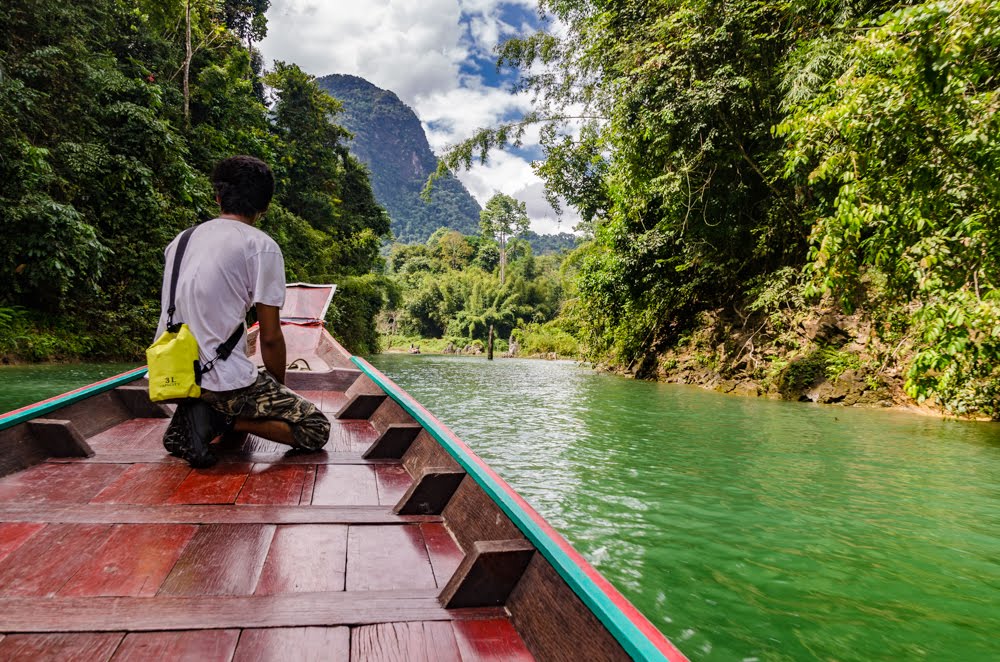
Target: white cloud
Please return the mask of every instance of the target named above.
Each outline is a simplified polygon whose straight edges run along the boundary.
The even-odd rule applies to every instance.
[[[259,45],[269,64],[273,59],[294,62],[315,76],[337,73],[359,75],[379,87],[392,91],[413,108],[424,125],[431,147],[437,152],[472,135],[475,130],[525,112],[531,105],[526,97],[512,95],[504,88],[488,86],[482,78],[462,72],[462,65],[475,57],[493,57],[494,48],[505,38],[525,33],[529,26],[513,25],[501,19],[502,5],[516,5],[533,11],[536,0],[273,0],[268,15],[268,37]],[[566,213],[560,226],[554,212],[544,199],[542,184],[528,161],[508,153],[497,153],[488,164],[475,166],[469,173],[456,173],[482,205],[496,189],[526,202],[535,232],[569,231],[576,222],[575,214]],[[524,144],[530,145],[537,141],[537,132],[530,132]]]

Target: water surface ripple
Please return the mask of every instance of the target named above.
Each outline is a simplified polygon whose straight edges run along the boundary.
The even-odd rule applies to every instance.
[[[1000,660],[1000,429],[999,425],[944,421],[895,412],[815,406],[724,396],[690,387],[639,382],[594,373],[572,363],[431,356],[380,355],[371,360],[451,427],[559,530],[691,658],[697,660],[866,660],[875,659]]]

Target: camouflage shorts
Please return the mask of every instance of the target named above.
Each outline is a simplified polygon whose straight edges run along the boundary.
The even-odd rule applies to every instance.
[[[228,391],[203,391],[201,398],[215,410],[227,416],[246,419],[275,419],[284,421],[290,425],[296,447],[309,450],[317,450],[323,447],[328,439],[331,425],[327,417],[312,403],[278,382],[268,372],[261,370],[255,383],[245,388]]]

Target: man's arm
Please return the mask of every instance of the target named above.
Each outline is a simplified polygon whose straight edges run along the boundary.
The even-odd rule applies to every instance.
[[[259,330],[258,342],[264,366],[279,383],[284,384],[286,365],[286,347],[280,323],[280,308],[256,302],[255,306],[258,318]]]

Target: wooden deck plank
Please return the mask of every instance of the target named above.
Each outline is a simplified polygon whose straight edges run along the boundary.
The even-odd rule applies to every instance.
[[[376,590],[435,587],[436,585],[424,541],[418,526],[351,526],[348,533],[346,589],[350,591],[357,590]]]
[[[332,419],[329,440],[325,447],[328,451],[337,452],[346,452],[363,453],[379,437],[379,432],[366,420],[344,420]]]
[[[439,523],[429,523],[419,525],[425,542],[437,585],[442,588],[447,584],[464,558],[464,554],[445,526]]]
[[[406,492],[412,482],[412,478],[402,465],[383,465],[375,468],[378,492],[379,503],[383,505],[394,506]]]
[[[45,523],[31,522],[18,522],[12,523],[4,522],[0,524],[0,562],[27,541],[32,536],[44,527]]]
[[[419,590],[301,593],[267,596],[190,596],[54,598],[20,597],[0,598],[0,632],[74,632],[155,631],[205,629],[325,626],[418,621],[445,621],[503,617],[502,609],[447,610],[439,605],[436,588]]]
[[[491,620],[457,621],[452,624],[463,662],[529,662],[535,659],[527,648],[524,642],[508,619],[493,619]]]
[[[115,527],[106,541],[58,593],[63,596],[151,596],[155,594],[181,555],[182,551],[195,534],[197,527],[192,525],[120,525]]]
[[[301,390],[297,393],[308,399],[319,407],[322,412],[330,414],[335,413],[346,403],[348,399],[345,392],[341,391],[327,391]]]
[[[226,450],[219,453],[217,466],[223,465],[260,463],[265,464],[328,465],[340,464],[371,465],[399,464],[399,460],[384,458],[366,459],[362,457],[362,451],[338,452],[323,450],[311,453],[267,452],[245,452],[237,450]],[[95,456],[88,458],[49,458],[46,462],[53,465],[130,464],[147,463],[187,465],[185,461],[170,455],[163,451],[116,451],[114,452],[98,452]]]
[[[15,634],[4,637],[0,644],[0,660],[57,660],[61,662],[95,662],[109,660],[123,638],[123,633],[94,633],[72,634],[63,633],[47,634]]]
[[[201,527],[187,547],[159,590],[158,595],[250,595],[257,584],[275,529],[274,525],[216,524]]]
[[[54,463],[44,463],[0,479],[0,502],[35,503],[85,503],[120,476],[126,470],[126,466],[97,464],[73,466]]]
[[[251,629],[242,631],[233,662],[284,662],[293,661],[316,662],[326,661],[335,662],[348,662],[350,653],[350,631],[348,627],[303,627],[295,628]]]
[[[388,524],[442,522],[441,516],[397,515],[385,506],[248,506],[216,505],[172,505],[160,506],[105,504],[86,504],[79,506],[63,504],[0,504],[0,522],[29,522],[109,524],[211,524],[220,523],[245,524]]]
[[[112,452],[118,450],[163,450],[162,438],[170,419],[134,418],[122,422],[117,425],[89,438],[87,442],[95,452]]]
[[[277,465],[255,464],[252,469],[236,500],[236,504],[275,505],[298,505],[300,500],[307,467],[303,465]]]
[[[312,503],[316,505],[373,505],[379,503],[375,472],[373,467],[352,465],[319,465],[317,469],[316,481],[314,489]]]
[[[91,503],[146,504],[154,505],[163,503],[172,495],[192,471],[186,463],[176,464],[143,463],[132,465],[116,480],[99,492],[91,499]]]
[[[388,623],[354,628],[351,633],[351,662],[381,662],[387,660],[397,660],[409,662],[460,662],[461,658],[453,629],[449,623],[433,622],[411,622],[407,623]]]
[[[36,596],[55,595],[63,586],[91,557],[96,549],[106,541],[111,531],[111,526],[105,525],[50,524],[31,537],[15,551],[7,556],[0,564],[0,596]]]
[[[299,592],[344,591],[345,579],[348,527],[335,525],[295,525],[277,527],[255,594],[264,595]]]
[[[306,473],[304,477],[302,489],[299,504],[302,505],[307,505],[311,504],[314,490],[317,470],[317,466],[306,466]]]
[[[193,470],[165,502],[173,504],[230,504],[234,502],[247,478],[252,465],[240,463],[218,465],[207,469]]]
[[[152,660],[189,660],[201,662],[227,662],[231,660],[236,649],[240,634],[238,629],[226,630],[203,630],[168,632],[129,633],[123,640],[112,658],[114,662],[146,662]]]

